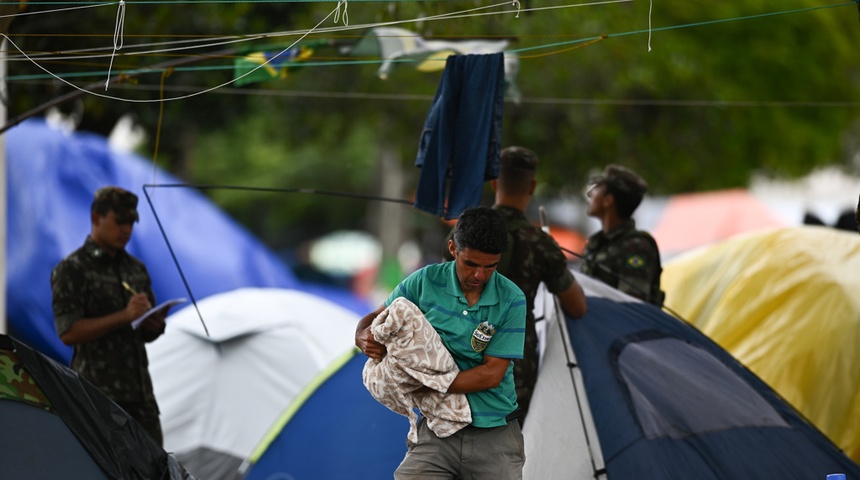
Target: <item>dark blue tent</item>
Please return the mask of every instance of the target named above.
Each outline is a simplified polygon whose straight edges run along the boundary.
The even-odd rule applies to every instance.
[[[588,314],[582,319],[560,318],[552,296],[540,296],[538,306],[546,344],[537,386],[524,428],[527,461],[523,475],[526,480],[562,479],[575,480],[710,480],[767,479],[824,480],[828,473],[843,473],[860,480],[860,468],[762,381],[694,327],[648,304],[644,304],[586,276],[576,275],[588,298]],[[307,389],[307,394],[291,405],[252,458],[245,479],[286,478],[323,480],[344,478],[389,479],[404,454],[408,420],[375,403],[362,384],[360,371],[367,358],[360,354],[346,355]]]
[[[341,479],[345,478],[382,479],[390,478],[406,452],[405,440],[410,426],[406,418],[387,409],[368,393],[362,384],[362,370],[367,358],[356,349],[345,355],[314,382],[308,385],[305,392],[284,413],[272,429],[270,441],[263,443],[250,458],[250,467],[244,478],[248,480],[279,478],[303,480]]]
[[[57,360],[68,363],[72,350],[60,342],[54,328],[49,277],[53,267],[64,257],[80,246],[90,231],[89,209],[94,191],[108,184],[121,186],[139,195],[139,220],[127,251],[143,260],[150,272],[157,301],[180,297],[200,299],[210,295],[244,287],[296,288],[319,294],[362,313],[370,310],[364,302],[348,293],[325,287],[302,284],[273,252],[193,188],[146,188],[152,203],[147,201],[143,186],[149,184],[177,184],[181,182],[139,156],[111,149],[104,137],[83,133],[67,133],[51,127],[41,120],[27,120],[6,133],[8,185],[7,319],[9,334]],[[187,280],[188,290],[183,282],[180,270]],[[176,257],[174,262],[168,243]]]
[[[860,478],[860,467],[748,369],[694,327],[654,307],[635,300],[590,278],[579,276],[588,297],[588,314],[583,318],[549,322],[546,332],[547,345],[538,383],[524,429],[527,457],[525,478],[612,479],[666,479],[729,480],[738,479],[823,480],[829,473],[845,473],[850,478]]]

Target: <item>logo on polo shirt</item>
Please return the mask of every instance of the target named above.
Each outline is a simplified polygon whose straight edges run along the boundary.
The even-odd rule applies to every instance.
[[[483,321],[474,331],[471,340],[471,345],[474,351],[479,352],[484,351],[496,331],[495,327],[489,324],[488,321]]]

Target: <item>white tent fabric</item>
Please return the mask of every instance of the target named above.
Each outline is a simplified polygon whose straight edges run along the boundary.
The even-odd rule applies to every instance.
[[[860,468],[762,382],[701,332],[680,320],[584,276],[576,274],[588,298],[588,313],[581,319],[557,319],[557,301],[545,297],[540,305],[547,311],[545,338],[546,348],[535,393],[523,431],[526,448],[524,479],[606,480],[695,478],[699,480],[719,480],[740,478],[823,479],[828,473],[841,472],[860,479]],[[361,355],[343,365],[350,376],[332,375],[299,405],[293,405],[296,392],[353,350],[353,335],[357,313],[338,317],[336,305],[290,292],[275,301],[253,289],[245,299],[229,294],[199,302],[213,337],[206,337],[193,309],[181,311],[169,321],[166,338],[153,343],[153,375],[162,407],[166,449],[175,453],[192,475],[209,480],[242,478],[236,471],[243,459],[254,463],[249,478],[312,480],[351,478],[388,479],[404,453],[406,428],[373,428],[393,418],[405,427],[408,421],[377,404],[353,414],[352,406],[371,398],[360,380]],[[273,456],[248,457],[265,434]],[[362,466],[324,472],[329,465],[361,465],[386,466],[372,475]],[[354,455],[366,445],[384,443],[389,450]],[[276,418],[281,411],[291,413],[283,424]],[[272,438],[265,433],[275,426],[280,433]]]
[[[200,317],[192,304],[170,315],[164,336],[147,346],[155,393],[161,412],[165,450],[176,453],[187,469],[200,479],[237,478],[236,471],[289,403],[316,375],[336,358],[354,347],[354,329],[359,315],[321,297],[293,290],[258,288],[244,288],[204,298],[198,303]],[[209,336],[204,332],[200,315],[208,328]]]
[[[536,299],[535,312],[543,311],[543,321],[539,322],[539,332],[542,342],[540,375],[533,394],[532,404],[541,407],[530,410],[523,431],[527,461],[524,466],[523,478],[527,480],[537,480],[553,478],[560,472],[566,472],[565,479],[606,479],[605,472],[595,478],[594,472],[603,471],[604,465],[596,431],[585,393],[581,369],[568,370],[567,365],[577,362],[575,354],[567,341],[566,327],[561,319],[554,297],[541,286]],[[579,273],[574,273],[578,282],[589,284],[589,295],[599,295],[612,292],[618,298],[629,298],[630,302],[637,300]],[[559,445],[564,445],[565,455],[558,454]]]

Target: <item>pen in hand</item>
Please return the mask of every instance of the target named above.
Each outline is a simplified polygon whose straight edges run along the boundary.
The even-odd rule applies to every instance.
[[[137,318],[149,309],[150,305],[148,299],[142,298],[137,298],[138,292],[135,291],[126,281],[122,281],[121,283],[124,289],[130,292],[134,296],[129,301],[127,308],[134,313],[134,317]]]
[[[122,286],[133,295],[137,295],[137,293],[126,281],[122,281]]]

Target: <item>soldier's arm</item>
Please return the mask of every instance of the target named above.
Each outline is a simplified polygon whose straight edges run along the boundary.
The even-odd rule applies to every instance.
[[[141,339],[145,342],[152,342],[164,333],[166,325],[166,318],[171,307],[167,307],[151,315],[138,326],[138,331]],[[154,294],[150,288],[147,295],[150,304],[155,305],[155,299]]]
[[[102,317],[82,318],[72,322],[71,326],[64,332],[60,333],[60,338],[63,343],[70,346],[93,341],[98,339],[118,328],[131,322],[147,311],[151,306],[146,294],[140,292],[132,297],[124,309]]]
[[[541,239],[542,245],[536,253],[543,252],[544,258],[542,262],[544,266],[541,280],[547,287],[559,300],[562,308],[565,313],[575,318],[579,318],[585,315],[587,308],[584,292],[567,265],[566,257],[556,242],[548,235]]]
[[[559,299],[563,310],[569,315],[575,318],[579,318],[585,315],[587,309],[585,296],[582,288],[579,283],[574,281],[568,288],[561,292],[556,294]]]
[[[163,311],[152,315],[142,322],[138,327],[141,337],[144,342],[152,342],[164,333],[166,325],[167,310]]]
[[[52,303],[57,333],[63,343],[70,346],[95,340],[112,331],[122,325],[129,323],[149,308],[149,300],[146,295],[142,293],[132,297],[125,309],[103,317],[95,318],[84,317],[86,310],[85,303],[83,299],[86,281],[82,266],[73,261],[64,260],[53,270],[51,275]]]

